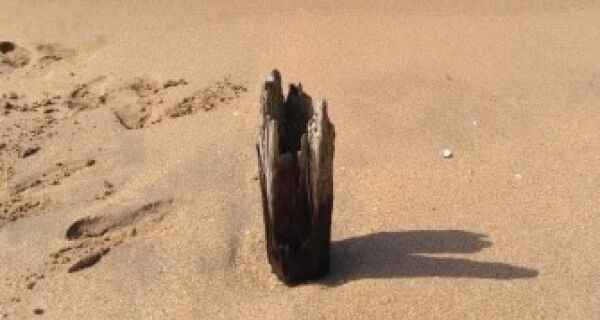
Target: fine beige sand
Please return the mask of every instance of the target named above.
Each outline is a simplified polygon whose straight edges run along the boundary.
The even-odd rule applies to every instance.
[[[453,1],[449,0],[365,1],[134,1],[0,0],[0,200],[0,319],[597,319],[600,312],[600,128],[600,1]],[[322,280],[290,288],[277,281],[266,260],[255,145],[259,122],[259,99],[263,78],[274,67],[282,72],[284,83],[300,82],[313,99],[327,98],[330,116],[336,127],[332,261],[330,275]],[[453,158],[443,158],[439,152],[446,147],[454,152]]]

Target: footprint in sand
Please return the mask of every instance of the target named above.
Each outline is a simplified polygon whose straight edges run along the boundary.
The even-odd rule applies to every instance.
[[[71,264],[67,269],[68,273],[76,272],[94,265],[105,255],[131,237],[151,231],[154,226],[162,221],[166,214],[170,212],[174,200],[170,199],[146,204],[140,207],[110,215],[90,216],[79,219],[70,225],[65,234],[66,240],[76,243],[62,248],[49,256],[53,259],[48,265]]]
[[[31,55],[30,51],[10,41],[0,41],[0,74],[9,72],[15,69],[22,68],[29,64],[31,60]]]
[[[31,51],[10,41],[0,41],[0,73],[7,73],[16,69],[22,68],[30,64],[30,63],[35,57],[35,62],[31,64],[33,68],[42,70],[59,61],[72,58],[77,55],[77,51],[75,50],[56,43],[44,43],[36,45],[33,51]]]
[[[152,104],[132,97],[121,96],[112,100],[116,105],[113,109],[114,114],[121,125],[122,126],[127,129],[140,129],[144,127],[152,114]]]
[[[153,106],[158,104],[159,98],[154,97],[163,89],[157,81],[147,78],[135,78],[132,82],[126,85],[119,91],[108,96],[107,103],[111,105],[114,113],[120,124],[127,129],[139,129],[144,127],[148,121],[150,121],[153,114]]]
[[[168,107],[164,107],[164,93],[171,88],[188,84],[184,79],[177,80],[167,80],[161,84],[154,80],[147,78],[136,78],[117,94],[112,94],[106,103],[112,105],[114,113],[122,126],[127,129],[140,129],[145,127],[149,124],[154,124],[162,121],[163,117],[176,118],[193,114],[200,110],[209,111],[240,97],[243,92],[247,92],[247,88],[241,85],[233,83],[227,78],[181,99]]]
[[[134,210],[122,212],[118,214],[111,215],[91,216],[85,217],[74,222],[70,226],[66,231],[65,237],[69,240],[77,240],[87,238],[95,238],[100,237],[108,233],[132,226],[142,224],[149,221],[155,222],[160,222],[166,213],[165,209],[173,204],[173,199],[168,200],[152,202],[144,205]]]
[[[107,76],[100,76],[84,83],[81,83],[75,86],[66,96],[64,103],[74,114],[82,111],[95,109],[106,103],[106,94]]]
[[[151,233],[172,209],[173,199],[169,199],[150,203],[112,214],[85,217],[74,222],[66,229],[65,236],[69,244],[48,255],[48,258],[42,267],[35,272],[29,272],[18,279],[13,283],[20,289],[34,290],[39,282],[59,272],[75,273],[93,266],[100,262],[104,256],[128,240]]]
[[[23,218],[41,215],[48,206],[49,202],[48,200],[44,200],[20,197],[20,196],[11,197],[4,202],[0,202],[0,230],[5,225]]]
[[[162,83],[147,77],[137,77],[125,85],[119,91],[109,95],[107,103],[112,106],[113,111],[120,124],[127,129],[140,129],[145,127],[149,124],[154,124],[159,122],[163,119],[160,110],[164,101],[165,91],[171,88],[188,84],[184,79],[176,80],[168,80]]]
[[[60,95],[49,96],[45,98],[33,101],[26,99],[24,95],[16,92],[10,92],[0,94],[0,112],[4,117],[2,120],[3,124],[0,128],[0,133],[2,136],[2,142],[0,145],[0,152],[7,158],[15,157],[22,158],[35,154],[37,146],[41,141],[52,136],[55,133],[53,129],[61,118],[58,108],[61,97]]]
[[[35,173],[25,177],[16,182],[13,187],[14,194],[18,195],[39,188],[44,188],[51,185],[56,185],[60,184],[62,180],[66,179],[81,171],[96,165],[96,160],[92,159],[88,159],[86,160],[77,160],[69,161],[64,163],[60,162],[56,163],[52,168],[44,170],[40,173]]]
[[[165,115],[172,118],[193,114],[200,110],[206,111],[210,111],[221,105],[229,103],[230,101],[240,97],[242,92],[247,92],[247,88],[242,85],[235,84],[226,77],[223,81],[219,81],[214,85],[203,89],[196,92],[192,95],[184,98],[182,100],[171,107],[165,110]]]
[[[39,44],[34,48],[39,56],[37,60],[33,66],[38,69],[44,69],[48,67],[52,64],[62,60],[72,58],[76,56],[77,52],[73,49],[68,48],[60,44],[56,43],[42,43],[44,44]]]
[[[48,199],[37,199],[33,193],[37,190],[60,184],[64,180],[74,175],[79,172],[95,165],[96,161],[92,159],[87,160],[71,161],[65,163],[58,163],[52,168],[31,174],[12,184],[12,176],[6,175],[6,190],[3,192],[7,200],[0,202],[0,228],[9,223],[15,222],[20,219],[39,215],[44,213],[49,206],[50,202]]]
[[[200,110],[209,111],[240,97],[242,93],[247,92],[247,87],[234,83],[227,78],[183,98],[176,97],[183,92],[178,87],[189,85],[185,79],[171,80],[160,82],[147,77],[138,77],[133,79],[125,84],[109,80],[107,76],[101,76],[91,80],[75,85],[70,91],[58,93],[45,93],[45,97],[39,100],[31,101],[26,100],[24,96],[15,92],[5,93],[0,96],[0,111],[5,115],[14,115],[17,128],[14,132],[20,135],[18,140],[23,140],[54,135],[49,130],[62,121],[80,112],[99,108],[106,105],[110,107],[119,123],[126,129],[140,129],[161,122],[165,116],[169,118],[176,118],[193,114]],[[48,54],[46,60],[59,62],[63,52],[67,57],[74,54],[66,49],[62,51],[58,49],[56,45],[38,45],[38,49]]]

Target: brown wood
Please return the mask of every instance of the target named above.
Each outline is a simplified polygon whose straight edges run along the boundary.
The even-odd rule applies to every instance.
[[[333,165],[335,130],[327,115],[327,105],[325,101],[313,108],[311,97],[304,92],[301,85],[290,85],[287,99],[283,95],[280,72],[273,70],[265,82],[261,102],[262,123],[257,143],[267,254],[274,273],[286,284],[294,284],[316,279],[325,275],[329,269],[329,257],[331,226],[331,218],[333,203]]]

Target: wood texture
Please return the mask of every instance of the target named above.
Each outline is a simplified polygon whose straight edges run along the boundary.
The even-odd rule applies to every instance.
[[[335,131],[327,115],[327,105],[325,101],[313,108],[311,97],[304,92],[301,85],[290,85],[287,99],[283,93],[280,73],[274,69],[265,81],[261,102],[262,124],[257,142],[267,254],[274,273],[286,284],[294,284],[320,278],[329,271],[329,254],[333,200],[333,164]]]

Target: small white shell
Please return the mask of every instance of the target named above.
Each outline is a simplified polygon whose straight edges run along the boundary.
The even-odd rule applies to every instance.
[[[444,158],[452,158],[453,156],[453,151],[449,149],[442,149],[440,152],[441,156]]]

